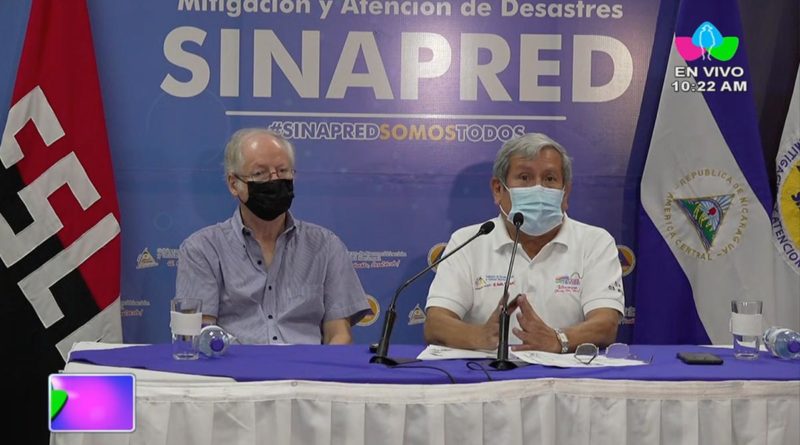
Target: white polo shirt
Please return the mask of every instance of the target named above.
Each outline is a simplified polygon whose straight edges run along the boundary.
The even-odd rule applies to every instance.
[[[537,313],[550,327],[563,329],[582,322],[588,312],[598,308],[611,308],[623,314],[624,304],[621,270],[616,244],[613,238],[606,230],[573,220],[566,217],[557,235],[532,260],[519,245],[509,287],[510,298],[524,292]],[[489,234],[478,238],[438,266],[436,275],[430,287],[426,307],[442,307],[454,312],[465,322],[475,324],[485,323],[500,301],[512,251],[513,241],[504,224],[504,216],[494,217],[495,229]],[[478,232],[480,224],[462,228],[454,232],[444,252],[450,251]],[[521,343],[515,335],[509,334],[509,343]],[[511,316],[511,328],[519,326],[515,316]]]

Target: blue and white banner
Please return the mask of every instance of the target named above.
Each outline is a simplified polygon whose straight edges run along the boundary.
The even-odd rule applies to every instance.
[[[764,301],[764,323],[797,325],[797,310],[787,314],[781,301],[789,290],[774,280],[776,268],[786,266],[778,259],[772,243],[771,215],[773,205],[758,130],[737,2],[733,0],[685,1],[680,5],[672,47],[662,89],[659,108],[642,179],[638,247],[639,256],[637,286],[635,341],[641,343],[732,343],[729,327],[732,299],[751,299]]]
[[[785,261],[785,267],[776,266],[776,283],[782,284],[785,292],[779,293],[777,302],[779,313],[785,313],[787,318],[784,325],[800,330],[800,66],[796,66],[796,75],[794,88],[776,158],[777,197],[772,217],[772,225],[775,244],[780,258]]]
[[[642,302],[636,322],[648,331],[672,330],[687,318],[686,311],[652,312],[649,286],[637,297],[633,283],[642,265],[647,266],[637,281],[656,287],[655,302],[663,288],[692,308],[691,324],[706,333],[692,296],[698,297],[680,263],[663,236],[651,240],[664,215],[646,218],[652,229],[637,248],[636,227],[628,212],[638,204],[640,170],[629,167],[639,116],[656,109],[645,86],[652,70],[654,45],[662,47],[661,29],[672,26],[676,0],[496,0],[278,0],[274,1],[146,0],[87,0],[120,211],[121,257],[120,301],[125,342],[168,342],[168,304],[174,293],[177,247],[193,231],[229,217],[236,205],[222,178],[222,147],[232,131],[249,125],[282,130],[297,146],[295,217],[328,227],[343,239],[377,316],[364,320],[353,330],[357,343],[377,341],[383,309],[399,284],[423,269],[457,228],[489,219],[499,214],[490,194],[491,163],[502,142],[524,132],[545,132],[563,144],[574,158],[574,181],[569,216],[606,229],[618,240],[628,302],[621,337],[626,340],[634,317],[633,298]],[[729,26],[729,12],[710,12],[705,19],[681,27],[678,37],[690,39],[705,20],[714,27],[701,28],[689,67],[713,70],[693,77],[671,71],[664,100],[700,100],[718,125],[717,135],[736,162],[717,168],[755,188],[717,194],[751,194],[746,210],[772,208],[750,105],[716,101],[749,97],[750,92],[721,91],[723,87],[739,90],[749,83],[740,45],[731,53],[727,37],[739,37],[738,22]],[[753,254],[746,273],[769,267],[746,243],[762,221],[742,212],[743,202],[719,203],[726,215],[713,238],[679,212],[704,202],[690,200],[670,212],[684,219],[694,232],[680,233],[686,249],[706,253],[704,239],[714,249]],[[31,1],[0,2],[0,127],[6,127]],[[400,295],[395,342],[422,343],[423,306],[433,271]],[[673,130],[665,140],[687,136],[687,128],[706,136],[699,120]],[[657,192],[678,192],[679,171],[665,171],[672,183]],[[746,288],[754,297],[779,293],[766,285]],[[721,109],[739,116],[734,124],[721,125]],[[791,306],[767,305],[767,311],[790,312]],[[686,121],[694,107],[676,104]],[[782,238],[768,230],[766,246]],[[689,178],[690,186],[717,177]],[[790,190],[793,176],[786,174],[783,189]],[[697,191],[676,198],[706,198]],[[712,279],[728,277],[711,268]],[[798,158],[790,146],[788,163]],[[785,239],[798,240],[787,227]],[[668,266],[680,274],[665,273]]]
[[[497,216],[489,188],[493,158],[504,141],[525,132],[545,132],[566,146],[575,160],[570,217],[606,228],[619,241],[630,228],[622,219],[625,197],[635,193],[625,173],[641,104],[661,2],[656,0],[502,1],[456,0],[288,0],[272,1],[142,0],[88,1],[121,213],[122,243],[121,304],[126,342],[162,342],[168,340],[168,303],[174,294],[177,247],[191,232],[229,217],[236,205],[223,182],[222,149],[231,132],[244,126],[261,126],[283,131],[297,146],[296,198],[292,210],[297,217],[332,229],[346,243],[360,278],[379,316],[362,322],[353,332],[357,343],[377,341],[384,306],[398,285],[424,268],[455,229]],[[17,17],[26,17],[26,2],[0,2],[0,102],[10,104],[4,75],[17,67]],[[433,272],[407,289],[398,303],[397,342],[421,343],[424,302]],[[635,264],[632,247],[620,246],[628,274]]]

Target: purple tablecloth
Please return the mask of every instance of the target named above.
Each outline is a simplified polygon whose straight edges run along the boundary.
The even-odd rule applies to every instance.
[[[485,371],[468,367],[468,360],[448,360],[416,362],[392,368],[368,363],[371,355],[366,345],[329,346],[311,345],[275,346],[233,345],[222,358],[202,358],[191,361],[172,360],[170,343],[102,350],[73,351],[70,360],[100,365],[125,367],[201,375],[230,377],[238,381],[305,380],[361,383],[422,384],[451,383],[449,375],[458,383],[475,383],[489,380]],[[687,345],[633,345],[630,350],[641,358],[653,357],[652,363],[644,366],[593,368],[557,368],[531,365],[508,371],[496,371],[488,366],[489,360],[472,360],[481,364],[493,380],[548,378],[582,378],[673,381],[769,380],[775,381],[800,380],[800,361],[784,361],[763,353],[756,361],[743,361],[735,359],[731,350]],[[725,361],[723,365],[686,365],[675,357],[678,351],[715,353]],[[416,357],[424,347],[420,345],[392,345],[390,352],[391,357]]]

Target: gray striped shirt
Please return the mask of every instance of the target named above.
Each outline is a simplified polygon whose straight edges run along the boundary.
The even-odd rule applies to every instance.
[[[244,343],[257,344],[281,343],[304,344],[320,344],[322,339],[321,327],[323,322],[348,317],[353,324],[371,312],[366,297],[343,242],[329,230],[317,225],[296,220],[287,211],[286,228],[278,237],[272,263],[265,267],[260,246],[243,224],[238,206],[233,216],[225,221],[199,230],[186,239],[180,246],[176,286],[176,297],[194,297],[203,299],[203,314],[217,317],[217,323]]]

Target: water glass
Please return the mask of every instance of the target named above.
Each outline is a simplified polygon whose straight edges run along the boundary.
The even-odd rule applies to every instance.
[[[735,358],[745,360],[754,360],[758,358],[762,337],[762,316],[763,302],[756,300],[735,300],[731,302],[731,311],[730,328],[733,338],[733,349]]]
[[[173,358],[179,360],[193,360],[199,358],[199,352],[197,346],[197,339],[200,333],[202,325],[202,300],[195,298],[176,298],[171,301],[170,325],[172,334],[172,344]]]

